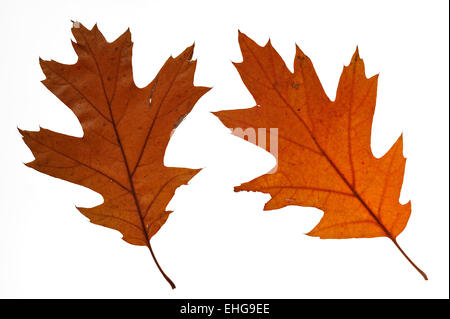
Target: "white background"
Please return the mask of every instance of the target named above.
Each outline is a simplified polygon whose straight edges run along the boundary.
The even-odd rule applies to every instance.
[[[250,298],[449,298],[449,193],[448,1],[221,1],[78,1],[2,1],[0,7],[0,297],[37,297]],[[292,70],[295,41],[312,60],[327,93],[333,99],[342,67],[348,64],[357,44],[369,77],[380,72],[378,98],[373,127],[372,150],[376,156],[383,156],[403,130],[405,142],[406,173],[400,202],[412,201],[412,215],[406,229],[398,238],[400,245],[431,278],[425,282],[387,238],[343,240],[323,240],[303,235],[318,223],[323,213],[313,208],[289,207],[269,212],[261,211],[270,195],[258,193],[233,193],[233,187],[267,172],[276,162],[270,154],[230,134],[210,111],[254,106],[254,102],[230,61],[241,61],[237,37],[238,28],[262,45],[269,38]],[[22,141],[16,128],[35,130],[40,126],[68,134],[82,136],[81,127],[72,112],[39,82],[44,78],[38,63],[38,57],[74,64],[76,56],[71,46],[71,18],[91,28],[95,22],[111,42],[130,26],[134,45],[133,61],[135,80],[140,87],[148,84],[170,54],[176,55],[195,41],[195,57],[199,60],[194,84],[214,87],[200,101],[172,138],[166,154],[166,165],[206,168],[187,185],[179,188],[169,206],[175,211],[151,242],[162,266],[178,286],[173,292],[157,270],[146,247],[128,245],[118,232],[92,224],[75,209],[75,205],[91,207],[102,203],[102,196],[90,190],[40,173],[24,166],[34,158]]]

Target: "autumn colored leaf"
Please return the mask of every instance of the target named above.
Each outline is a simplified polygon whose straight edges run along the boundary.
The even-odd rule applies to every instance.
[[[133,81],[131,33],[129,29],[113,42],[107,42],[95,24],[91,31],[76,22],[71,30],[77,42],[71,42],[78,56],[78,61],[72,65],[40,60],[41,67],[46,77],[43,84],[76,114],[85,133],[82,138],[70,136],[43,129],[36,132],[19,130],[36,159],[26,165],[43,173],[87,187],[101,194],[105,203],[92,208],[77,208],[93,223],[118,230],[126,242],[135,245],[147,246],[158,268],[174,289],[173,283],[160,267],[150,244],[150,240],[166,221],[170,213],[166,208],[177,187],[188,182],[199,170],[165,167],[163,163],[165,149],[169,141],[171,132],[191,109],[199,98],[209,90],[204,87],[195,87],[192,83],[197,62],[191,60],[194,47],[190,47],[175,58],[170,57],[152,82],[143,88],[137,87]]]
[[[244,83],[256,101],[257,106],[249,109],[222,111],[215,113],[227,127],[245,129],[256,128],[278,128],[278,167],[275,173],[264,175],[238,187],[235,191],[256,191],[270,194],[272,198],[265,205],[264,210],[272,210],[291,205],[315,207],[324,211],[324,215],[319,223],[308,235],[328,239],[388,237],[415,268],[427,279],[426,275],[414,264],[400,247],[395,238],[404,230],[410,216],[411,208],[410,202],[402,206],[399,201],[406,159],[402,156],[403,146],[401,136],[387,153],[381,158],[374,157],[370,147],[372,123],[376,101],[378,75],[366,79],[364,64],[356,49],[350,64],[344,68],[339,83],[335,101],[329,101],[310,60],[297,46],[293,74],[289,70],[269,41],[263,48],[239,32],[239,41],[244,61],[235,65]]]

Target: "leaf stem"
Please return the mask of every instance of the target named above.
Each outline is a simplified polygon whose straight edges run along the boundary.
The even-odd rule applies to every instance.
[[[413,262],[403,250],[398,243],[395,238],[390,238],[398,249],[409,262],[423,277],[426,280],[428,280],[428,278],[425,272],[424,272]]]
[[[162,275],[171,286],[172,289],[175,289],[176,287],[174,283],[165,273],[158,262],[154,253],[151,245],[149,241],[147,246],[157,267]]]

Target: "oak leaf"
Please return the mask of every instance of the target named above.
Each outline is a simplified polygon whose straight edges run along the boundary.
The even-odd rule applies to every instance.
[[[40,59],[41,67],[46,77],[43,84],[76,114],[81,124],[84,134],[82,138],[70,136],[43,129],[37,132],[20,130],[24,140],[36,159],[26,165],[43,173],[87,187],[101,194],[104,199],[103,204],[92,208],[77,208],[93,223],[118,230],[126,242],[135,245],[147,246],[158,268],[173,288],[174,284],[160,267],[150,244],[150,240],[166,221],[170,213],[166,208],[177,187],[188,182],[199,170],[181,168],[165,167],[163,162],[165,150],[172,131],[177,124],[193,107],[197,100],[210,89],[192,85],[197,61],[191,60],[194,47],[190,47],[175,58],[169,58],[151,83],[141,89],[134,84],[132,69],[132,47],[131,34],[129,29],[113,42],[108,43],[95,25],[90,31],[77,22],[71,30],[77,42],[71,42],[79,58],[73,66]]]
[[[265,205],[264,210],[272,210],[291,205],[315,207],[324,211],[324,215],[316,227],[307,235],[330,239],[388,237],[415,268],[427,279],[426,275],[411,261],[398,244],[396,238],[404,229],[410,216],[411,208],[410,202],[404,205],[398,202],[405,166],[405,159],[402,154],[402,135],[382,158],[373,157],[370,146],[372,122],[375,108],[378,75],[366,79],[364,64],[357,49],[349,65],[344,67],[339,83],[335,101],[329,101],[310,60],[297,46],[293,73],[289,71],[282,59],[269,42],[263,48],[240,32],[239,40],[244,62],[234,64],[247,88],[257,103],[256,108],[220,111],[215,113],[225,125],[231,128],[251,129],[262,128],[278,128],[278,167],[275,173],[263,175],[234,189],[238,191],[256,191],[270,194],[271,198]]]

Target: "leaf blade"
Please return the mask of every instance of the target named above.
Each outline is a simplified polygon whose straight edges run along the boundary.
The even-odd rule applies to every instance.
[[[402,135],[390,150],[380,160],[374,157],[370,148],[371,130],[376,98],[377,76],[366,78],[364,64],[357,49],[349,65],[344,68],[339,83],[335,102],[331,101],[325,93],[310,59],[297,47],[294,65],[294,73],[291,73],[269,42],[263,48],[243,34],[238,33],[244,62],[235,64],[240,76],[259,106],[250,109],[214,112],[224,124],[230,128],[237,127],[245,120],[245,127],[262,128],[276,127],[279,131],[278,169],[275,173],[264,175],[235,188],[236,191],[262,191],[272,196],[263,209],[270,210],[292,205],[315,207],[324,211],[324,215],[316,227],[307,235],[333,239],[388,237],[398,246],[396,238],[405,228],[411,212],[410,202],[402,206],[398,201],[402,184],[406,159],[402,155]]]
[[[199,170],[164,166],[164,153],[177,120],[190,112],[197,101],[209,88],[193,86],[193,81],[196,65],[191,59],[194,47],[189,47],[175,58],[169,58],[151,83],[143,88],[138,88],[134,83],[132,71],[132,49],[131,34],[128,30],[113,42],[108,43],[96,26],[89,30],[79,23],[72,30],[77,43],[72,43],[79,59],[72,65],[40,60],[46,78],[42,83],[75,113],[81,124],[84,135],[80,138],[41,129],[37,132],[19,130],[35,158],[28,166],[43,173],[87,187],[101,194],[105,203],[92,208],[77,208],[93,223],[117,230],[122,233],[123,239],[128,243],[148,247],[159,269],[171,285],[175,287],[159,266],[149,242],[166,221],[170,213],[166,208],[177,187],[188,182]]]

